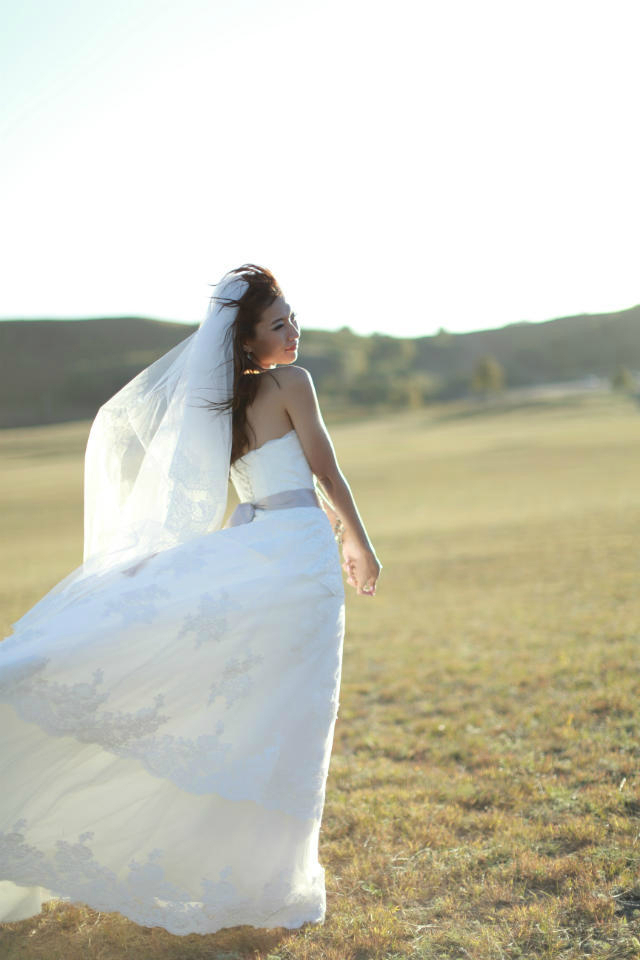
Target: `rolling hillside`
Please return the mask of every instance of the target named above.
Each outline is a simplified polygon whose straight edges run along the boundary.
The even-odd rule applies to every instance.
[[[612,314],[588,315],[561,318],[537,324],[522,323],[464,334],[440,333],[411,340],[379,335],[361,337],[346,328],[335,332],[303,331],[299,362],[311,371],[327,410],[399,407],[462,396],[469,392],[472,371],[480,356],[493,356],[505,370],[507,385],[513,387],[578,379],[589,375],[610,378],[619,365],[640,371],[640,306]],[[0,321],[0,427],[9,427],[61,422],[93,417],[99,406],[136,373],[197,329],[193,326],[134,317],[113,317],[82,320]]]

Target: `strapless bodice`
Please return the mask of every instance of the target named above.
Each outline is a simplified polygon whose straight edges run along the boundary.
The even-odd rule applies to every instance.
[[[313,488],[314,482],[312,473],[295,430],[291,430],[283,436],[273,439],[250,451],[236,461],[231,467],[230,476],[240,501],[255,501],[281,491],[303,488]]]

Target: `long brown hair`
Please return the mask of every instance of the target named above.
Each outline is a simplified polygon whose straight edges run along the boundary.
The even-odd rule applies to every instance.
[[[255,359],[244,348],[243,343],[254,336],[256,326],[264,309],[270,306],[283,293],[273,275],[268,269],[251,263],[247,263],[228,272],[225,276],[240,278],[248,282],[248,288],[240,298],[214,297],[210,298],[227,306],[237,306],[237,314],[226,335],[232,337],[233,357],[233,392],[231,397],[223,401],[207,401],[208,405],[218,410],[232,410],[232,437],[231,464],[240,457],[250,445],[249,434],[250,426],[247,420],[247,409],[255,400],[260,378],[247,372],[256,369]]]

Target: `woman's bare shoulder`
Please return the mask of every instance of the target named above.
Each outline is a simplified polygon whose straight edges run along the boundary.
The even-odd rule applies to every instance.
[[[293,387],[306,384],[312,385],[313,381],[311,375],[307,369],[297,365],[292,364],[287,366],[279,367],[272,371],[280,386],[285,387],[289,386]]]
[[[277,369],[278,383],[280,390],[280,394],[284,407],[299,433],[305,428],[300,419],[306,416],[314,420],[319,420],[319,412],[318,399],[311,375],[305,368],[297,365],[291,365]]]

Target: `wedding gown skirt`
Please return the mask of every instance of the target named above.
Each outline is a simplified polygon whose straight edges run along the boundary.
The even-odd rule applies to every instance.
[[[257,511],[253,522],[209,533],[149,558],[134,575],[124,574],[124,565],[47,595],[13,627],[14,633],[0,645],[0,728],[3,740],[0,803],[0,920],[16,920],[39,913],[43,901],[57,896],[104,911],[118,911],[141,925],[159,925],[176,934],[207,933],[232,925],[300,927],[305,922],[322,922],[325,914],[324,868],[318,862],[318,842],[339,693],[344,625],[344,593],[338,550],[328,518],[317,506]],[[313,487],[313,477],[294,431],[247,454],[231,470],[240,499],[254,501],[280,491]]]

